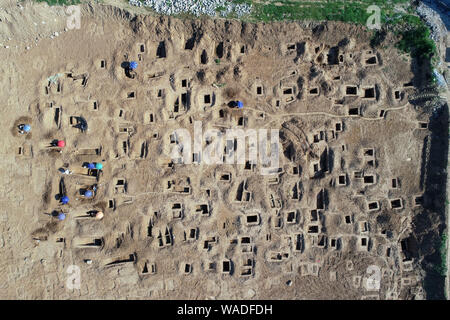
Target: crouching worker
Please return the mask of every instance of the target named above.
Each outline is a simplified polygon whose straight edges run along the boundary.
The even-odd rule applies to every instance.
[[[126,76],[132,79],[134,79],[136,75],[135,69],[136,69],[138,65],[137,62],[133,61],[129,62],[131,63],[128,63],[127,67],[125,68],[125,72]]]
[[[30,132],[31,130],[31,126],[28,124],[22,124],[18,126],[19,132],[21,134],[26,134]]]

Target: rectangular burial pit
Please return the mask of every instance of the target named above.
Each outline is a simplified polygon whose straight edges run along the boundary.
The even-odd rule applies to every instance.
[[[223,260],[222,263],[222,273],[225,274],[230,274],[232,270],[232,264],[230,260]]]
[[[360,237],[359,242],[359,249],[362,251],[368,251],[369,249],[369,238],[367,237]]]
[[[353,223],[353,219],[351,215],[346,215],[344,218],[345,224],[349,225]]]
[[[428,123],[426,122],[419,122],[418,124],[418,128],[423,130],[428,129]]]
[[[344,174],[340,175],[339,174],[337,181],[337,185],[340,186],[346,186],[347,184],[347,176]]]
[[[364,95],[363,96],[364,99],[374,100],[376,98],[376,94],[375,87],[366,87],[368,88],[363,88]]]
[[[224,172],[219,174],[219,181],[226,182],[231,182],[231,173],[227,172]]]
[[[256,95],[261,96],[259,95],[263,95],[263,87],[261,86],[256,86]]]
[[[422,206],[424,202],[424,198],[423,195],[418,195],[420,196],[414,196],[414,200],[413,202],[414,206]]]
[[[391,180],[391,189],[398,189],[399,187],[399,180],[398,178],[394,178],[392,179]]]
[[[210,212],[209,205],[207,204],[200,204],[196,206],[195,211],[196,213],[200,213],[203,216],[209,216]]]
[[[311,210],[310,213],[310,220],[311,222],[315,222],[319,221],[320,215],[319,211],[317,210]]]
[[[308,230],[307,228],[309,234],[318,234],[319,232],[319,226],[317,225],[312,225],[308,226]]]
[[[351,116],[359,116],[360,114],[360,108],[358,107],[349,107],[348,110],[348,115]]]
[[[346,86],[345,93],[348,96],[355,96],[359,93],[358,92],[357,86]]]
[[[292,224],[296,224],[297,222],[297,211],[290,211],[286,213],[286,224],[288,225]]]
[[[151,274],[155,274],[157,273],[156,264],[154,263],[149,263],[147,260],[144,264],[141,274],[144,275]]]
[[[375,154],[375,150],[372,148],[367,148],[363,150],[363,153],[364,157],[373,157]]]
[[[390,200],[390,204],[391,208],[395,210],[399,210],[403,208],[403,203],[402,199],[398,198],[399,199],[394,199]]]
[[[366,175],[363,177],[363,181],[365,185],[372,185],[376,183],[376,176],[374,175]]]
[[[368,209],[368,211],[376,211],[380,209],[380,206],[378,201],[368,201],[367,205]]]
[[[247,226],[254,226],[259,225],[260,221],[260,219],[259,214],[247,214],[245,217],[245,221]]]
[[[294,94],[294,91],[292,87],[286,87],[288,88],[284,88],[283,91],[283,95],[290,95]]]
[[[366,58],[365,63],[366,66],[373,65],[377,65],[377,56],[373,55],[375,56],[373,56]]]
[[[318,96],[319,94],[319,88],[317,87],[313,87],[315,88],[311,88],[309,91],[309,95],[314,96]]]
[[[184,265],[184,269],[183,270],[184,274],[190,274],[192,271],[192,264],[185,263]]]

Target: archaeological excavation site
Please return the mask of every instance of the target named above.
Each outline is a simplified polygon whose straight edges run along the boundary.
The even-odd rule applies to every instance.
[[[413,58],[391,45],[389,33],[381,46],[371,46],[372,34],[363,26],[339,22],[287,22],[255,23],[223,18],[186,18],[137,14],[109,5],[82,5],[82,28],[64,31],[28,49],[0,49],[2,92],[2,159],[0,297],[4,299],[324,299],[380,300],[425,299],[443,288],[444,282],[431,271],[438,255],[435,244],[444,227],[446,175],[441,174],[447,165],[447,142],[435,137],[447,133],[448,111],[436,111],[423,101],[424,93],[418,90],[430,79]],[[259,161],[264,151],[277,158],[276,166]],[[268,138],[267,150],[254,138],[253,131]],[[215,162],[207,161],[205,153],[214,147]],[[238,162],[234,157],[241,146],[246,158]],[[252,148],[257,149],[258,157],[249,157]]]

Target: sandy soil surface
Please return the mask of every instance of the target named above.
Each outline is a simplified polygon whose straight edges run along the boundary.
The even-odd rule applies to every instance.
[[[426,206],[425,187],[429,149],[428,115],[417,111],[407,98],[424,79],[412,72],[411,60],[386,44],[376,51],[369,46],[370,34],[359,27],[333,23],[304,25],[297,23],[251,24],[222,20],[179,20],[167,17],[136,16],[111,6],[82,6],[81,29],[65,30],[67,15],[62,9],[26,5],[23,9],[10,7],[3,15],[2,22],[16,19],[23,30],[13,29],[11,24],[0,24],[0,34],[8,34],[0,51],[0,78],[3,113],[0,123],[6,130],[1,139],[0,246],[0,297],[26,299],[109,298],[176,299],[273,299],[423,299],[421,258],[409,237],[413,232],[412,218]],[[174,165],[170,159],[174,130],[184,128],[192,133],[195,121],[201,121],[204,131],[209,128],[278,129],[282,146],[279,170],[271,176],[260,175],[260,164],[226,165]],[[134,80],[126,76],[122,63],[133,60],[139,63]],[[72,264],[80,268],[80,288],[70,285]],[[83,162],[103,163],[102,173],[82,169]],[[83,133],[75,126],[80,116],[87,120],[89,130]],[[228,102],[239,99],[244,102],[244,110],[230,109]],[[31,134],[19,134],[18,124],[31,123]],[[67,146],[60,150],[49,145],[55,139],[64,139]],[[97,186],[94,199],[83,198],[82,191]],[[58,199],[63,192],[71,201],[63,206]],[[367,285],[373,278],[381,283],[378,289]],[[89,215],[100,211],[105,215],[101,221]],[[51,214],[65,212],[64,222]],[[67,168],[74,173],[64,176],[59,169]]]

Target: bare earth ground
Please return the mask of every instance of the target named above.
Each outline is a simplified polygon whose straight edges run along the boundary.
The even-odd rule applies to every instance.
[[[427,174],[423,160],[427,158],[428,117],[416,111],[407,99],[414,89],[410,58],[389,47],[375,51],[369,47],[370,34],[359,27],[333,23],[308,25],[296,23],[252,24],[222,20],[181,20],[165,17],[135,16],[109,6],[82,7],[82,29],[62,32],[51,39],[43,37],[27,50],[25,36],[7,49],[0,48],[0,76],[2,109],[1,124],[5,130],[1,140],[0,245],[0,298],[43,299],[91,298],[196,299],[398,299],[423,298],[423,272],[406,239],[413,231],[412,220],[428,199],[421,199]],[[279,129],[282,148],[279,173],[262,177],[259,165],[170,165],[171,133],[180,127],[192,131],[194,121],[202,121],[204,131],[209,128]],[[67,288],[67,268],[74,264],[81,268],[81,289]],[[82,162],[103,162],[104,169],[98,180],[84,174]],[[380,290],[367,289],[368,266],[379,267],[381,278]],[[139,62],[136,79],[127,78],[120,64],[133,59]],[[71,203],[63,207],[56,198],[63,177]],[[86,134],[73,127],[73,117],[84,116],[90,129]],[[97,183],[99,188],[93,200],[80,197],[80,190]],[[19,135],[15,125],[31,120],[32,135]],[[64,139],[68,145],[60,153],[47,146],[54,139]],[[65,15],[55,10],[52,23],[64,30]],[[231,110],[226,103],[239,98],[245,105],[243,110]],[[61,223],[49,215],[54,211],[66,211],[67,219]],[[86,213],[101,210],[106,214],[103,220],[91,219]],[[64,177],[57,169],[67,166],[75,173]],[[248,223],[248,215],[257,215],[257,223]],[[230,271],[222,269],[229,261]],[[356,88],[355,96],[347,86]],[[230,181],[221,179],[229,173]]]

